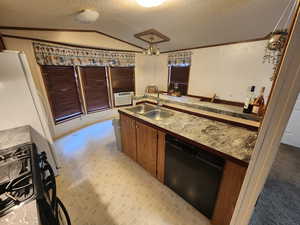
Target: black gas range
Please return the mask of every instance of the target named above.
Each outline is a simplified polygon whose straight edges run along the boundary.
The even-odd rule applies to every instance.
[[[54,173],[49,163],[48,164],[46,153],[42,153],[38,154],[35,144],[27,144],[5,150],[1,150],[0,155],[0,217],[9,213],[29,202],[35,200],[36,202],[39,218],[40,225],[71,225],[70,219],[67,210],[56,194],[56,185]]]

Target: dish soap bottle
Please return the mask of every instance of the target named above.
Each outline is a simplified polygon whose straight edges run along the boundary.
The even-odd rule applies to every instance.
[[[246,113],[251,113],[253,108],[253,104],[254,96],[255,86],[250,86],[248,90],[249,93],[248,94],[244,104],[243,112]]]

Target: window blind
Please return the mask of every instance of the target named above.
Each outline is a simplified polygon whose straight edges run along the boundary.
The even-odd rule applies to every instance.
[[[175,85],[176,83],[182,95],[187,95],[188,87],[189,76],[190,66],[170,66],[169,75],[169,90],[172,89],[174,89]]]
[[[135,77],[134,72],[135,68],[133,67],[111,67],[110,70],[111,80],[113,93],[122,92],[127,92],[131,91],[134,92],[135,90]]]
[[[85,99],[86,102],[87,112],[91,112],[99,110],[102,110],[110,108],[107,83],[105,67],[80,67],[82,80]]]
[[[66,119],[82,114],[82,109],[75,77],[74,68],[70,66],[41,66],[41,69],[51,108],[53,116],[55,123],[59,122]]]

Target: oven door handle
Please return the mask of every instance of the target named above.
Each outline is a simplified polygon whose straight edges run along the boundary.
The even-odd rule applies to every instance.
[[[71,221],[68,213],[66,208],[62,202],[58,197],[57,199],[57,209],[56,213],[57,219],[57,224],[60,225],[61,225],[60,220],[61,216],[65,215],[63,216],[65,217],[67,224],[65,225],[71,225]],[[61,215],[62,212],[63,215]]]

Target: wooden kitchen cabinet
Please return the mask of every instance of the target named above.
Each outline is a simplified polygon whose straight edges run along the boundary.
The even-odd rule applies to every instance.
[[[122,151],[128,156],[139,163],[140,165],[161,182],[164,183],[164,177],[165,155],[165,133],[143,123],[135,121],[134,119],[128,116],[121,113],[120,116],[121,131],[122,145]]]
[[[121,114],[120,115],[121,135],[122,146],[122,150],[125,154],[131,158],[136,161],[137,159],[136,130],[136,124],[135,120],[125,115]]]
[[[236,205],[241,188],[243,183],[247,168],[233,162],[227,160],[225,166],[222,179],[221,184],[218,195],[218,198],[215,207],[213,217],[211,221],[212,225],[229,225]]]
[[[162,183],[164,183],[165,165],[165,150],[166,152],[165,145],[165,136],[166,134],[164,132],[158,131],[158,138],[157,155],[157,179]]]
[[[164,183],[165,169],[165,133],[159,129],[157,129],[152,126],[134,119],[124,114],[120,113],[122,142],[123,146],[123,152],[137,162],[152,175],[157,178],[160,182]],[[229,225],[234,211],[235,207],[244,179],[248,167],[230,160],[226,160],[222,178],[211,222],[212,225]]]
[[[139,122],[136,122],[137,148],[137,162],[145,169],[151,174],[156,177],[157,165],[157,143],[158,131],[155,129]]]

